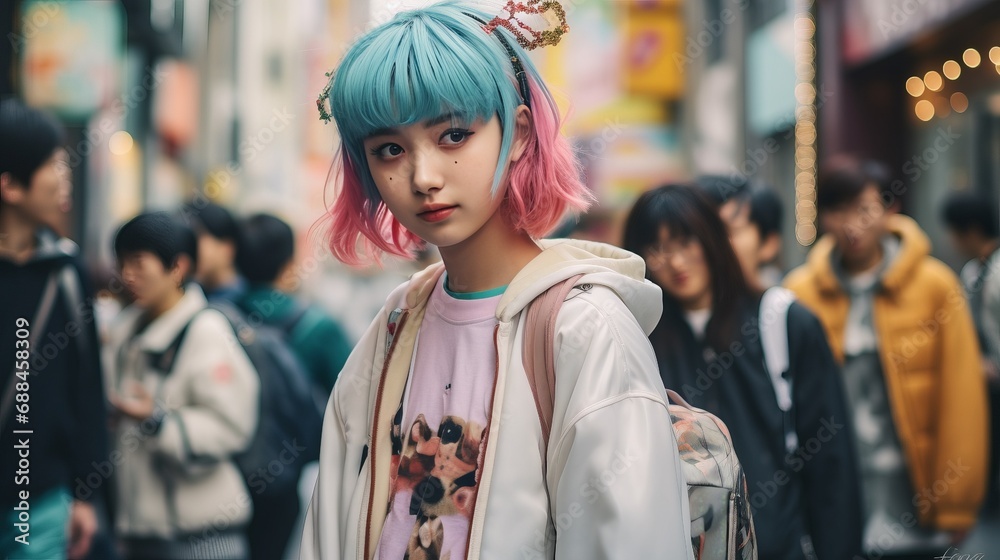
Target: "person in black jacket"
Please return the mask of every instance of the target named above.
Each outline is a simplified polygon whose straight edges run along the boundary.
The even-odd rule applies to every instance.
[[[49,229],[65,213],[70,201],[70,185],[61,127],[48,117],[11,99],[0,104],[0,281],[3,302],[0,306],[0,388],[3,392],[0,440],[2,449],[0,499],[5,524],[0,529],[0,558],[79,558],[86,555],[98,524],[93,502],[106,480],[95,466],[108,461],[105,406],[97,338],[83,264],[74,242],[60,238]]]
[[[660,323],[650,336],[665,385],[677,391],[691,403],[717,415],[728,427],[746,475],[761,560],[850,559],[861,550],[861,509],[855,455],[840,375],[818,320],[802,306],[793,302],[787,312],[789,365],[785,378],[790,381],[792,408],[786,415],[779,407],[776,392],[765,362],[759,322],[761,293],[749,290],[718,209],[704,193],[690,186],[668,185],[644,193],[632,208],[625,227],[624,248],[645,257],[648,278],[663,288],[664,310]]]

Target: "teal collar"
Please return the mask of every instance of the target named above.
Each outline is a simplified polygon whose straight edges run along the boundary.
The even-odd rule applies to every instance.
[[[463,300],[474,300],[485,299],[502,295],[508,287],[507,285],[488,290],[475,292],[453,292],[448,287],[448,281],[447,272],[444,275],[444,288],[446,293],[453,298]]]

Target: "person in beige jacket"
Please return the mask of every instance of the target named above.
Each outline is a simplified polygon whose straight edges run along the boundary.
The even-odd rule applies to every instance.
[[[111,371],[110,400],[117,411],[111,458],[117,491],[116,525],[128,558],[186,559],[245,558],[248,554],[244,530],[253,512],[249,494],[233,457],[246,447],[257,428],[259,378],[224,315],[208,308],[204,293],[194,284],[186,284],[198,255],[193,233],[164,213],[142,214],[120,228],[114,243],[123,281],[135,303],[122,312],[110,338]]]

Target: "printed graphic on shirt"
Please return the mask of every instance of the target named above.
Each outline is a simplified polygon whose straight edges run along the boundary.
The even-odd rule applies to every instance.
[[[477,469],[480,447],[484,431],[482,426],[455,416],[445,416],[437,427],[430,425],[424,414],[419,414],[406,431],[401,433],[398,414],[394,426],[394,448],[401,450],[393,455],[393,477],[389,508],[408,507],[408,514],[413,520],[413,528],[402,560],[445,560],[461,558],[464,554],[470,522],[474,510],[477,487]]]

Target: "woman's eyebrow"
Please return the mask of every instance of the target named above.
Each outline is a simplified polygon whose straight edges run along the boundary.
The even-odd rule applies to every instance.
[[[451,122],[456,119],[454,113],[447,113],[426,121],[423,124],[424,128],[431,128],[435,126],[439,125],[445,122]]]
[[[447,113],[425,121],[421,124],[425,128],[431,128],[446,122],[463,121],[461,114],[451,113]],[[380,136],[390,136],[400,134],[399,128],[379,128],[374,130],[365,136],[365,140]]]
[[[399,134],[399,130],[395,128],[380,128],[374,130],[365,137],[365,140],[380,136],[388,136],[395,135]]]

